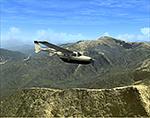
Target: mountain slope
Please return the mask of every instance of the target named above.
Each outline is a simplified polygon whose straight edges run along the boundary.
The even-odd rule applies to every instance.
[[[0,57],[1,61],[4,60],[19,60],[24,58],[26,56],[22,53],[17,51],[12,51],[0,48]]]
[[[39,88],[35,88],[20,90],[18,91],[14,94],[1,102],[0,109],[1,107],[1,112],[0,116],[7,117],[5,116],[22,117],[74,117],[101,117],[105,116],[114,117],[118,116],[122,117],[129,116],[127,117],[144,116],[142,117],[150,116],[150,88],[147,86],[141,85],[137,85],[139,86],[131,86],[119,88],[101,90],[99,89],[67,89],[63,90],[57,89]]]
[[[57,88],[77,88],[75,87],[84,88],[111,88],[119,86],[123,86],[130,85],[140,80],[135,76],[135,71],[140,74],[140,71],[135,70],[140,67],[144,61],[150,58],[150,45],[147,43],[131,43],[122,41],[109,37],[102,37],[97,40],[91,41],[80,41],[76,43],[66,45],[62,45],[72,50],[83,51],[85,55],[89,55],[95,59],[94,64],[85,65],[69,64],[63,62],[56,56],[51,56],[51,57],[44,53],[31,56],[29,60],[24,61],[21,56],[17,58],[17,61],[10,61],[7,63],[1,65],[1,73],[0,73],[2,85],[1,84],[2,97],[4,93],[6,95],[12,93],[9,91],[13,91],[20,88],[40,87]],[[147,76],[147,80],[150,80],[149,76]],[[12,55],[14,54],[9,54]]]
[[[0,54],[1,60],[0,64],[1,68],[0,78],[1,84],[0,90],[1,92],[0,116],[7,117],[60,117],[58,116],[67,117],[71,116],[80,117],[93,117],[128,116],[137,117],[141,116],[143,117],[150,116],[150,47],[149,43],[126,42],[109,37],[102,37],[97,40],[91,41],[80,41],[76,43],[63,45],[63,46],[72,50],[81,51],[86,55],[89,55],[95,59],[94,63],[87,65],[81,65],[64,63],[56,56],[49,56],[46,53],[36,54],[27,57],[23,54],[18,52],[13,52],[8,50],[0,49],[2,53]]]

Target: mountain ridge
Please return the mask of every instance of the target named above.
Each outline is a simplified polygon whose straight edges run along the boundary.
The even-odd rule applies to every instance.
[[[38,88],[25,89],[17,91],[15,94],[6,99],[2,101],[0,107],[3,108],[0,116],[29,117],[73,117],[71,116],[78,117],[109,117],[114,117],[118,116],[122,117],[127,116],[139,116],[145,116],[145,117],[150,115],[149,107],[150,107],[149,101],[150,95],[150,90],[147,86],[141,85],[138,85],[134,86],[129,86],[110,89],[87,89],[81,88],[65,89],[61,90],[61,89]]]
[[[81,88],[79,87],[92,88],[113,88],[113,87],[129,85],[140,79],[136,79],[136,73],[143,73],[140,71],[134,71],[141,66],[143,62],[150,57],[150,52],[149,47],[141,46],[146,44],[142,44],[135,47],[129,49],[123,47],[119,42],[118,44],[118,40],[110,37],[100,37],[102,38],[94,41],[82,41],[72,44],[67,44],[67,48],[78,51],[83,51],[85,55],[88,55],[95,59],[94,64],[85,65],[69,64],[63,62],[56,56],[48,56],[48,54],[38,54],[32,55],[28,60],[24,61],[22,58],[17,61],[9,61],[2,65],[1,72],[1,81],[3,84],[1,88],[4,91],[8,89],[8,94],[10,89],[15,89],[27,87],[38,87],[61,88],[72,88],[76,87]],[[106,41],[111,41],[108,45]],[[120,43],[125,41],[119,41]]]
[[[14,52],[6,50],[2,50],[10,53],[1,53],[0,57],[3,57],[2,61],[9,60],[5,63],[1,63],[1,71],[0,75],[1,85],[1,94],[0,98],[1,102],[0,107],[1,111],[0,116],[6,117],[10,116],[15,117],[81,117],[115,117],[119,116],[121,117],[130,116],[138,117],[140,116],[145,117],[150,116],[150,79],[150,45],[147,43],[125,42],[109,37],[101,37],[100,39],[93,41],[81,41],[70,44],[63,45],[61,46],[74,51],[82,51],[86,55],[88,55],[95,59],[94,63],[87,65],[69,64],[62,61],[56,56],[50,56],[46,53],[34,54],[24,59],[24,54],[18,52]]]

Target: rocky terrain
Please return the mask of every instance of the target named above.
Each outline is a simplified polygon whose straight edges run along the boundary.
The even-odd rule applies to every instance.
[[[75,43],[62,45],[63,47],[83,52],[85,55],[89,55],[95,59],[94,63],[87,65],[68,64],[63,62],[56,56],[48,56],[48,54],[43,53],[35,55],[29,55],[18,52],[11,51],[3,49],[0,49],[0,53],[1,61],[0,65],[1,67],[1,74],[0,72],[1,80],[1,98],[0,96],[1,102],[1,116],[150,116],[149,106],[150,102],[150,54],[150,43],[140,42],[142,43],[131,42],[127,42],[115,39],[111,37],[105,37],[107,36],[91,41],[80,41]]]
[[[65,89],[61,90],[59,89],[37,88],[26,89],[17,91],[15,94],[9,97],[3,101],[1,101],[1,116],[34,117],[36,116],[41,117],[68,117],[72,116],[79,117],[87,117],[108,116],[142,116],[150,116],[150,90],[147,86],[141,85],[137,85],[135,86],[131,86],[119,88],[109,89]]]

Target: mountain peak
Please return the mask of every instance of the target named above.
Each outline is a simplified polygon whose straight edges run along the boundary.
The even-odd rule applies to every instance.
[[[122,40],[117,39],[109,36],[104,36],[97,39],[100,40],[102,43],[107,44],[105,43],[112,45],[116,44],[121,46],[127,49],[133,48],[137,47],[141,45],[145,46],[145,44],[140,42],[139,43],[137,42],[129,42]]]
[[[150,48],[149,47],[148,43],[147,45],[141,42],[127,42],[123,40],[118,39],[108,36],[103,36],[101,37],[96,40],[81,40],[77,42],[72,44],[72,45],[69,46],[69,48],[74,50],[74,49],[83,51],[86,50],[93,48],[97,48],[95,47],[99,46],[97,47],[101,46],[116,47],[123,47],[125,49],[132,49],[140,46],[148,48],[146,47]]]
[[[99,40],[116,40],[116,39],[110,36],[103,36],[99,38],[97,39]]]
[[[103,36],[97,39],[98,40],[99,40],[103,42],[108,42],[117,43],[126,42],[122,40],[121,40],[108,36]]]

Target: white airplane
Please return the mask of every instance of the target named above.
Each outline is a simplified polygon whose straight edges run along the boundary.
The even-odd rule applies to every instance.
[[[35,52],[38,53],[41,51],[45,51],[49,53],[50,56],[55,55],[56,55],[63,61],[69,63],[84,64],[89,64],[93,62],[95,60],[91,58],[92,57],[86,56],[84,55],[79,52],[69,50],[58,46],[47,42],[48,41],[34,41],[35,47]],[[48,47],[46,48],[42,48],[40,44],[42,44],[46,46]]]

